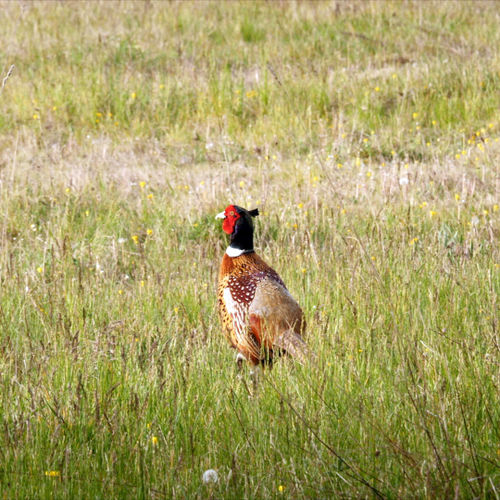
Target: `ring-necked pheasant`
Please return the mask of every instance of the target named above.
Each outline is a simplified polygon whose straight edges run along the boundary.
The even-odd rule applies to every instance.
[[[253,245],[253,234],[254,228],[252,217],[258,216],[258,208],[250,211],[234,205],[229,205],[226,210],[215,217],[223,219],[222,229],[230,236],[230,243],[223,257],[219,273],[218,296],[218,308],[224,331],[231,345],[246,359],[255,365],[267,362],[272,363],[273,355],[286,353],[303,362],[310,352],[301,337],[306,325],[303,313],[299,305],[291,295],[278,274],[255,253]]]

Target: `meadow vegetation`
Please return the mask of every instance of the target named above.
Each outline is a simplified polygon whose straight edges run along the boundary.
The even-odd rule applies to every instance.
[[[500,339],[499,334],[500,234],[500,8],[496,2],[93,2],[0,2],[0,490],[5,498],[500,498]],[[307,314],[308,342],[318,355],[317,362],[303,367],[284,358],[262,373],[257,389],[252,386],[247,367],[239,377],[232,352],[221,333],[215,305],[218,266],[227,242],[215,215],[231,203],[262,210],[256,228],[257,251],[278,271]],[[206,469],[216,469],[219,482],[205,484],[201,477]]]

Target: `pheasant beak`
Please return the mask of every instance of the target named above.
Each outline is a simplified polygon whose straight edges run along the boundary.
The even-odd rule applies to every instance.
[[[224,210],[223,212],[222,212],[218,214],[217,214],[215,218],[218,219],[225,219],[226,217]]]

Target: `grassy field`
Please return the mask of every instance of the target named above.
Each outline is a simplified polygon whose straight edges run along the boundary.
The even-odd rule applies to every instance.
[[[0,494],[5,498],[500,498],[500,346],[499,323],[500,256],[500,6],[494,2],[180,2],[46,2],[0,2]],[[230,203],[261,210],[256,231],[257,251],[278,271],[307,314],[308,342],[318,354],[318,362],[304,367],[282,358],[253,388],[247,367],[239,377],[232,352],[222,335],[215,307],[217,271],[227,240],[214,216]],[[205,484],[201,476],[206,469],[216,469],[219,481]]]

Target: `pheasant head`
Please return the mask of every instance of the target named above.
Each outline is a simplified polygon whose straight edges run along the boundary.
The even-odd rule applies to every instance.
[[[236,257],[246,253],[254,252],[253,243],[253,236],[254,226],[252,218],[260,214],[258,209],[248,210],[235,205],[229,205],[225,210],[217,215],[216,218],[223,219],[222,227],[225,232],[230,235],[230,244],[226,252],[231,257]]]

